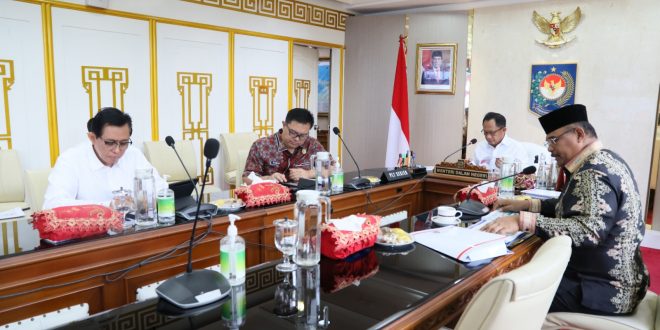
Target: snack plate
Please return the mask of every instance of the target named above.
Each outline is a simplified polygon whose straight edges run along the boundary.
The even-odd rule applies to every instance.
[[[226,212],[234,212],[239,210],[244,207],[245,207],[245,203],[240,199],[235,199],[230,198],[228,199],[223,199],[214,201],[213,203],[218,206],[218,210],[220,210]]]

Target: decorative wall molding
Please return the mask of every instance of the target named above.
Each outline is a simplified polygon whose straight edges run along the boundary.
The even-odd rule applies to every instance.
[[[348,13],[302,2],[294,0],[183,0],[181,1],[211,6],[228,10],[231,10],[285,20],[327,28],[343,31],[345,31],[346,19],[350,14]]]
[[[182,130],[182,139],[188,140],[198,141],[200,150],[204,150],[204,143],[209,137],[209,96],[212,90],[212,73],[184,72],[177,72],[177,88],[181,96]],[[209,173],[207,184],[213,185],[214,181],[213,169],[211,166]],[[200,151],[200,168],[204,169],[204,155]]]
[[[124,96],[128,87],[129,80],[127,68],[102,67],[88,66],[82,66],[82,85],[89,97],[89,107],[90,119],[94,116],[99,109],[107,104],[107,100],[103,101],[103,83],[109,83],[111,90],[112,106],[125,112],[124,105]]]
[[[274,120],[274,100],[277,90],[277,77],[269,77],[249,76],[249,88],[252,99],[253,117],[253,131],[258,133],[259,137],[264,137],[273,134]]]
[[[311,81],[303,79],[295,79],[294,82],[295,107],[300,108],[309,109],[309,100],[311,92]]]
[[[4,131],[0,126],[0,147],[5,147],[8,149],[12,148],[11,128],[10,121],[9,98],[9,91],[14,83],[14,65],[12,60],[6,60],[0,59],[0,88],[2,92],[2,103],[4,106],[4,118],[5,124]]]

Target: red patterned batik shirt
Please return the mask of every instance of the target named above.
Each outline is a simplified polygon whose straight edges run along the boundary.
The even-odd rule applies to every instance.
[[[250,149],[243,174],[244,178],[252,172],[260,176],[267,176],[277,172],[282,173],[289,179],[289,168],[301,168],[307,170],[311,169],[310,157],[318,152],[325,151],[324,147],[314,138],[308,137],[303,144],[295,149],[292,154],[281,142],[280,139],[281,131],[270,136],[261,138],[254,142]]]

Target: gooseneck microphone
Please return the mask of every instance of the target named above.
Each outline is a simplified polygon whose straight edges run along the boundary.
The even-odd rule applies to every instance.
[[[458,149],[446,156],[443,160],[443,162],[445,161],[451,156],[455,154],[460,151],[461,151],[469,146],[474,144],[477,143],[477,139],[475,138],[473,138],[465,145]]]
[[[174,151],[183,168],[189,179],[194,188],[194,190],[196,194],[196,200],[200,200],[199,195],[196,184],[193,180],[189,172],[177,151],[175,147],[175,143],[174,139],[170,136],[165,137],[165,141]]]
[[[197,205],[197,210],[190,238],[186,272],[173,278],[167,280],[156,288],[157,295],[178,307],[185,309],[192,308],[204,305],[220,300],[231,291],[231,287],[227,279],[218,272],[206,269],[196,270],[192,271],[192,252],[197,222],[198,222],[201,203],[201,199],[199,199]],[[200,194],[203,195],[211,162],[218,154],[219,150],[219,144],[218,140],[212,138],[207,140],[204,146],[204,156],[207,157],[204,175]]]
[[[465,215],[480,216],[485,215],[490,210],[483,203],[473,200],[470,198],[472,191],[478,187],[505,179],[513,177],[520,174],[528,175],[536,172],[536,167],[532,166],[528,166],[520,172],[511,175],[488,181],[478,184],[472,187],[468,192],[465,199],[458,207]]]
[[[333,133],[338,136],[338,137],[346,149],[357,168],[358,176],[354,178],[347,184],[345,186],[355,190],[367,188],[371,186],[371,184],[369,180],[365,178],[362,178],[360,168],[356,160],[353,156],[343,139],[340,133],[340,129],[337,127],[333,127]]]

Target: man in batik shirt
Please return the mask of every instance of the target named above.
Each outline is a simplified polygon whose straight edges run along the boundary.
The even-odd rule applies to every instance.
[[[250,149],[243,174],[243,180],[248,184],[252,183],[248,176],[252,171],[263,179],[277,180],[278,182],[297,181],[301,178],[306,178],[310,179],[315,177],[315,171],[310,161],[310,157],[320,151],[325,151],[324,147],[315,139],[309,136],[309,132],[314,124],[314,118],[308,110],[300,108],[294,108],[288,112],[282,127],[278,132],[270,136],[261,138],[254,142]]]
[[[582,105],[569,105],[538,118],[545,131],[548,149],[566,175],[567,181],[558,199],[514,201],[510,200],[498,200],[495,207],[507,211],[521,211],[519,215],[500,218],[483,229],[498,233],[510,233],[520,230],[532,231],[544,239],[560,235],[566,235],[572,238],[572,255],[550,308],[550,312],[574,312],[605,315],[619,315],[632,313],[643,298],[649,285],[649,277],[639,249],[644,234],[645,226],[638,188],[630,168],[616,153],[603,148],[592,125],[588,122],[586,108]]]

